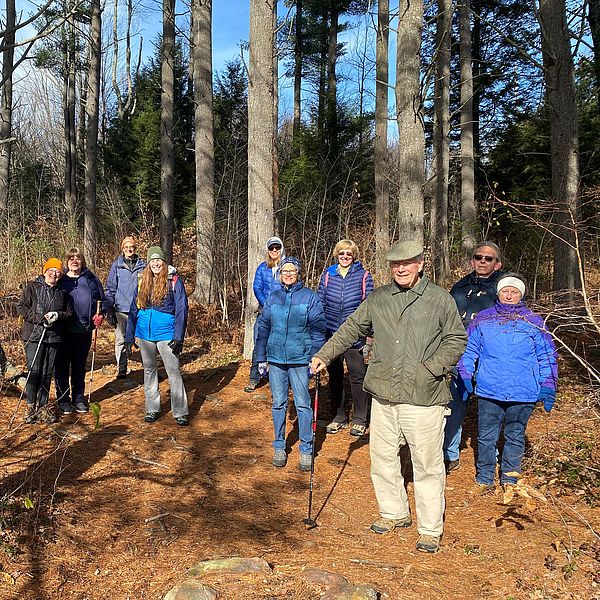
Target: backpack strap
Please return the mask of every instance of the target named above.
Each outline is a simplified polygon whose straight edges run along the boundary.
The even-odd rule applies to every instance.
[[[364,301],[366,297],[366,284],[369,273],[367,270],[365,270],[362,281],[362,300]]]
[[[176,273],[172,276],[171,280],[172,288],[173,293],[175,290],[175,286],[177,281],[179,277],[177,273]]]
[[[324,287],[327,288],[329,279],[329,269],[327,269],[325,275]]]

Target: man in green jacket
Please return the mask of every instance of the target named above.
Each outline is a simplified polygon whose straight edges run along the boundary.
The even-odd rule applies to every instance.
[[[437,552],[443,530],[445,471],[442,448],[447,405],[449,401],[448,378],[452,368],[465,350],[467,337],[454,301],[448,292],[433,284],[423,273],[423,246],[418,241],[401,241],[395,243],[386,255],[394,282],[374,290],[312,359],[311,367],[314,372],[320,371],[351,346],[356,340],[373,332],[373,344],[363,390],[373,395],[370,430],[371,474],[381,517],[371,525],[371,530],[380,534],[391,532],[397,527],[409,527],[412,523],[404,481],[401,472],[400,447],[408,445],[412,460],[419,539],[416,549],[426,552]]]

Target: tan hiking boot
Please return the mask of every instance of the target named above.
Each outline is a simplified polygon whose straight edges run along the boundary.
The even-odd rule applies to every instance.
[[[410,514],[409,516],[399,519],[389,519],[381,517],[370,526],[370,530],[378,534],[385,534],[390,533],[396,528],[406,528],[412,526],[412,520]]]

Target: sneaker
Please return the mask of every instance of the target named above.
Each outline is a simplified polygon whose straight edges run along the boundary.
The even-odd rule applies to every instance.
[[[370,525],[370,530],[378,534],[386,534],[392,532],[396,528],[406,528],[412,526],[412,520],[410,515],[400,519],[389,519],[382,517]]]
[[[187,426],[188,424],[188,417],[186,416],[182,416],[175,418],[177,425],[183,426]]]
[[[328,424],[326,428],[326,432],[330,434],[336,434],[341,430],[347,427],[347,421],[339,422],[335,420]]]
[[[57,422],[58,418],[54,410],[46,406],[46,407],[40,409],[40,413],[38,417],[38,422],[48,424],[52,424]]]
[[[284,467],[287,463],[287,455],[285,450],[275,450],[272,463],[276,467],[280,467],[278,468]]]
[[[27,410],[27,412],[24,418],[24,423],[27,424],[33,424],[37,422],[38,414],[35,405],[28,405]]]
[[[87,413],[89,409],[88,408],[87,404],[84,402],[79,402],[75,403],[75,411],[78,413],[82,414]]]
[[[145,422],[152,423],[156,421],[159,417],[160,416],[160,412],[149,412],[145,414],[144,420]]]
[[[60,403],[59,405],[59,409],[62,415],[67,415],[72,414],[75,410],[75,409],[71,403]]]
[[[421,534],[417,542],[416,547],[418,551],[430,553],[435,553],[439,551],[440,547],[440,537],[438,536],[427,535]]]
[[[366,430],[367,426],[360,424],[352,424],[352,426],[350,430],[350,435],[356,437],[361,437],[365,435]]]
[[[312,454],[300,453],[299,462],[299,470],[304,471],[310,471],[312,467]]]
[[[470,491],[472,494],[479,495],[486,495],[492,493],[495,489],[495,485],[493,484],[476,483]]]
[[[260,382],[251,380],[248,385],[244,388],[244,391],[248,393],[255,391],[259,384],[259,383]]]
[[[446,460],[445,462],[446,470],[446,474],[448,474],[453,471],[458,470],[460,467],[460,461],[461,460],[458,459],[454,460]]]

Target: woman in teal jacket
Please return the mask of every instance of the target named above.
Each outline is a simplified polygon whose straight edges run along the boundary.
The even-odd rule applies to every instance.
[[[280,272],[281,286],[272,291],[259,318],[256,348],[256,355],[260,371],[266,373],[268,362],[270,386],[273,398],[272,413],[275,437],[273,443],[274,452],[273,465],[277,467],[285,467],[287,460],[285,433],[288,390],[291,385],[297,412],[300,444],[299,469],[308,472],[311,467],[312,443],[312,415],[310,395],[308,390],[309,376],[308,366],[312,357],[325,342],[325,318],[322,305],[317,294],[304,286],[299,277],[300,261],[294,257],[285,257]]]
[[[188,408],[187,397],[180,370],[180,355],[182,351],[188,313],[188,302],[183,281],[177,274],[176,269],[166,263],[163,251],[157,246],[148,248],[147,261],[148,266],[144,270],[130,307],[125,340],[126,355],[131,356],[134,341],[139,346],[144,368],[144,385],[146,409],[144,421],[151,423],[156,421],[160,415],[160,398],[157,367],[157,351],[161,356],[170,383],[172,413],[178,425],[188,426]]]

